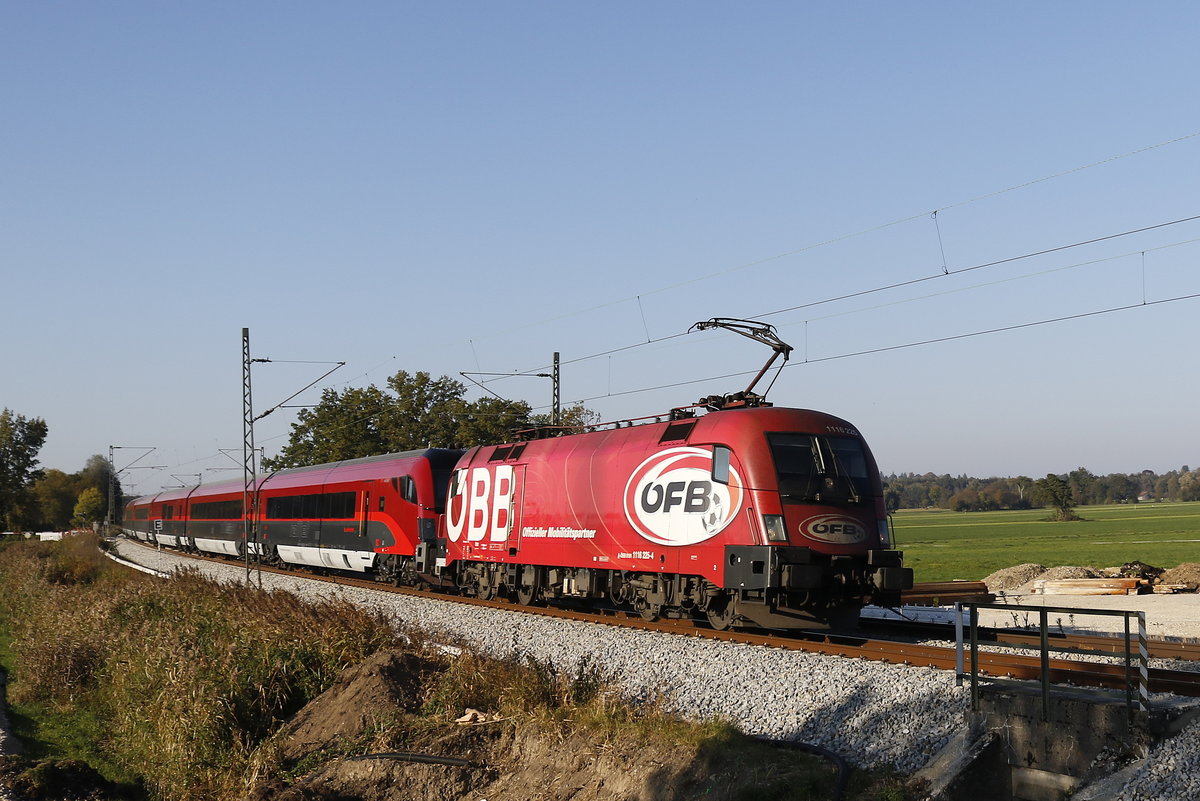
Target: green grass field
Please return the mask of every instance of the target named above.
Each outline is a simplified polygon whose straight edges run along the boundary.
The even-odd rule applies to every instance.
[[[901,510],[893,517],[897,547],[905,553],[905,563],[914,568],[916,582],[960,579],[979,580],[999,569],[1023,563],[1038,563],[1046,566],[1071,565],[1110,567],[1137,560],[1157,567],[1170,568],[1186,562],[1200,562],[1200,503],[1150,503],[1144,504],[1079,507],[1076,511],[1085,520],[1065,523],[1047,522],[1049,510],[956,513],[948,510]]]

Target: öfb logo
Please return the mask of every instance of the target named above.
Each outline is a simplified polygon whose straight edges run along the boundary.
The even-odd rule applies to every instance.
[[[637,533],[649,541],[662,545],[677,546],[699,543],[717,535],[729,524],[739,511],[744,493],[740,475],[731,467],[728,485],[712,480],[713,455],[711,449],[692,447],[677,447],[662,451],[643,461],[632,473],[624,490],[624,509],[627,520]]]
[[[830,514],[815,517],[805,521],[801,526],[801,533],[812,539],[825,542],[843,544],[852,544],[866,541],[868,534],[867,529],[858,521],[848,517]]]

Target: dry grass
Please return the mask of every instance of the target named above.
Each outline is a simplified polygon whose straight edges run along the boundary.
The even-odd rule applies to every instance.
[[[166,583],[110,567],[90,537],[55,543],[17,543],[0,553],[0,605],[10,637],[11,701],[34,716],[62,716],[92,727],[98,758],[128,776],[142,776],[152,796],[182,800],[236,798],[256,746],[288,717],[326,688],[340,671],[382,647],[396,645],[399,636],[386,620],[343,601],[302,602],[289,593],[260,591],[241,585],[216,583],[187,572]]]

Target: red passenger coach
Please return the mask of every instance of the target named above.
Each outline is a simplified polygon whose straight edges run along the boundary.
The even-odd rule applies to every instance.
[[[248,549],[268,564],[286,564],[369,573],[387,581],[417,580],[412,564],[419,539],[434,540],[445,501],[450,470],[463,452],[458,450],[427,449],[278,471],[255,479],[252,489],[252,520],[244,510],[244,485],[240,480],[169,490],[130,501],[125,513],[126,533],[150,543],[242,558],[247,554],[244,532],[250,522],[258,534]]]
[[[423,533],[427,540],[435,536],[438,517],[442,514],[449,472],[463,451],[427,449],[279,471],[263,479],[258,486],[259,528],[271,559],[313,567],[376,573],[383,579],[394,580],[412,576],[414,551]]]
[[[735,623],[787,627],[842,625],[865,602],[893,604],[912,581],[912,571],[901,566],[901,553],[891,550],[881,483],[875,460],[856,429],[844,420],[819,412],[763,406],[717,410],[700,416],[677,412],[670,421],[473,449],[463,456],[453,474],[435,564],[452,573],[464,590],[487,598],[505,592],[525,603],[562,598],[603,599],[631,605],[645,617],[705,615],[719,629]],[[430,570],[432,560],[421,553],[417,569]]]

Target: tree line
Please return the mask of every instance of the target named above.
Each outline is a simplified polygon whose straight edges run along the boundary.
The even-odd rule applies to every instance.
[[[37,456],[48,434],[48,427],[44,419],[24,417],[6,408],[0,411],[0,522],[6,530],[30,531],[37,530],[64,530],[74,527],[84,527],[107,516],[111,465],[100,455],[91,456],[83,469],[71,475],[56,469],[43,470],[39,468]]]
[[[387,379],[385,387],[326,389],[315,406],[301,410],[291,428],[289,440],[276,457],[263,459],[264,472],[429,447],[459,448],[514,440],[520,431],[550,427],[550,415],[534,413],[528,403],[492,397],[468,401],[464,384],[448,377],[433,378],[429,373],[400,371]],[[903,473],[883,477],[888,508],[944,508],[957,511],[981,511],[1051,507],[1066,519],[1074,505],[1200,500],[1200,471],[1185,466],[1161,475],[1148,470],[1099,476],[1082,467],[1063,475],[980,478],[947,475]],[[61,530],[106,518],[111,466],[101,455],[92,456],[78,473],[38,469],[37,455],[49,431],[45,420],[23,417],[5,408],[0,415],[0,521],[6,530]],[[596,414],[578,404],[563,411],[558,430],[572,433],[596,422]],[[119,481],[116,485],[116,518],[123,503]]]
[[[889,508],[942,508],[958,511],[985,511],[1055,506],[1065,499],[1075,506],[1158,501],[1200,501],[1200,470],[1191,470],[1187,465],[1160,475],[1149,469],[1134,473],[1094,474],[1084,467],[1059,475],[1050,474],[1045,478],[1036,480],[1027,476],[980,478],[960,476],[906,473],[884,476],[885,492]],[[1046,497],[1049,490],[1058,500]]]

